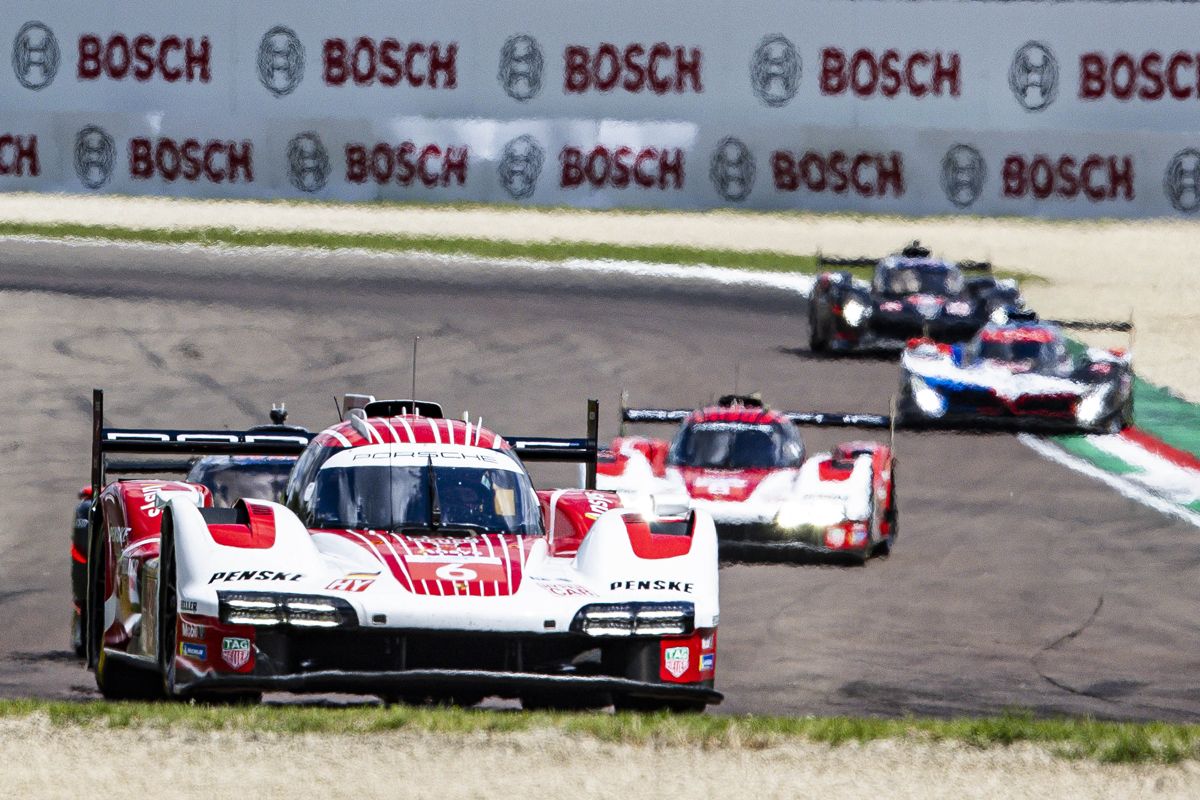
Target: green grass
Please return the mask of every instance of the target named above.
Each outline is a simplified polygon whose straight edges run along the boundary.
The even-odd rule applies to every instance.
[[[818,270],[817,256],[762,250],[729,250],[671,245],[625,245],[568,241],[524,242],[481,238],[382,234],[361,234],[312,231],[268,231],[215,227],[176,229],[135,228],[59,223],[25,223],[1,222],[0,236],[29,235],[51,237],[73,237],[128,242],[241,246],[285,246],[324,249],[357,248],[383,252],[418,252],[500,259],[527,259],[552,262],[572,259],[613,260],[682,265],[706,265],[758,271],[814,273]],[[1030,273],[999,270],[998,276],[1030,281],[1044,280]],[[867,277],[873,271],[868,267],[849,269],[857,277]]]
[[[799,740],[833,745],[887,739],[915,742],[955,742],[982,749],[1024,743],[1039,745],[1064,758],[1093,760],[1105,763],[1175,763],[1185,760],[1200,760],[1200,725],[1112,722],[1080,718],[1036,718],[1031,714],[1014,712],[994,717],[953,719],[804,718],[745,716],[490,711],[447,708],[394,706],[333,708],[305,706],[259,706],[215,707],[206,705],[0,700],[0,718],[19,718],[42,713],[56,726],[89,726],[257,733],[350,735],[395,731],[455,735],[470,733],[504,734],[547,729],[612,743],[637,745],[761,749]]]

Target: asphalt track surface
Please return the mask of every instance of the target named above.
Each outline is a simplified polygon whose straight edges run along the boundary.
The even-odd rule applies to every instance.
[[[287,400],[294,422],[316,428],[334,421],[333,396],[356,390],[383,396],[409,395],[411,337],[421,335],[418,394],[476,414],[500,433],[581,435],[585,397],[601,398],[603,438],[616,434],[616,404],[623,387],[636,403],[695,405],[734,387],[760,390],[777,406],[805,410],[885,412],[897,379],[895,363],[883,359],[820,360],[806,354],[803,303],[785,292],[398,256],[126,247],[7,240],[0,244],[1,410],[5,432],[0,447],[0,696],[95,697],[92,678],[67,652],[69,525],[78,488],[87,480],[90,389],[104,386],[110,425],[240,427],[261,422],[272,401]],[[901,536],[892,556],[862,568],[807,564],[729,565],[722,570],[718,685],[727,699],[714,713],[921,715],[991,714],[1013,709],[1137,719],[1200,720],[1199,531],[1116,495],[1101,484],[1040,458],[1009,435],[900,434]],[[836,442],[846,431],[808,431],[810,450]],[[546,487],[564,475],[534,472]]]

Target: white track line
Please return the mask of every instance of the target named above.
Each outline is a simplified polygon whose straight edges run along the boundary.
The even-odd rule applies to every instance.
[[[444,265],[467,265],[476,264],[537,271],[589,272],[680,281],[700,281],[725,285],[750,286],[781,289],[807,297],[815,279],[814,274],[760,271],[702,265],[686,265],[599,259],[595,260],[574,258],[557,261],[515,258],[493,258],[463,254],[443,254],[414,250],[377,250],[351,247],[343,248],[301,247],[282,245],[232,245],[200,242],[173,244],[169,243],[120,241],[98,237],[54,237],[18,235],[0,237],[1,240],[35,243],[50,243],[73,247],[105,246],[109,248],[148,252],[211,251],[274,256],[284,260],[305,257],[351,256],[362,259],[385,260],[416,257]],[[278,267],[273,264],[268,270],[278,275]]]
[[[1052,443],[1031,434],[1018,434],[1018,440],[1023,444],[1047,459],[1053,461],[1105,484],[1127,498],[1143,504],[1164,514],[1175,517],[1200,529],[1200,515],[1166,500],[1119,476],[1105,471],[1082,459],[1068,453]]]

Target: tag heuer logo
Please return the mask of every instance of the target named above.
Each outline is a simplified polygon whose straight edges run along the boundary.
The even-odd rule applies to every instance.
[[[681,646],[668,648],[664,652],[664,667],[670,674],[676,678],[680,678],[688,669],[690,661],[690,652],[688,646]]]
[[[222,642],[222,658],[233,669],[241,669],[249,662],[251,651],[251,644],[248,639],[239,637],[225,637]]]

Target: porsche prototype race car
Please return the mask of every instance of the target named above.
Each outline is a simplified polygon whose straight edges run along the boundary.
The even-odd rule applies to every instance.
[[[851,351],[861,349],[901,349],[909,338],[927,337],[940,342],[968,341],[986,322],[1006,322],[1010,314],[1024,310],[1024,302],[1015,281],[984,275],[967,278],[964,272],[990,272],[991,266],[985,262],[964,261],[955,263],[931,257],[928,249],[915,242],[896,254],[880,259],[819,259],[822,266],[875,266],[871,282],[853,278],[849,272],[822,272],[815,282],[809,298],[810,349],[817,353]]]
[[[109,461],[106,469],[110,475],[152,474],[158,476],[186,473],[185,482],[205,486],[211,493],[215,507],[230,507],[241,497],[279,499],[296,455],[253,456],[249,455],[216,455],[200,458]],[[82,658],[85,654],[82,610],[87,586],[87,553],[93,489],[90,484],[81,489],[73,520],[70,550],[72,593],[71,645],[76,654]],[[297,437],[296,448],[298,454],[309,437],[309,431],[301,427],[286,425],[287,413],[284,406],[280,405],[271,410],[272,425],[256,426],[249,431],[252,435],[281,434]]]
[[[589,436],[578,439],[503,437],[471,422],[445,419],[437,403],[371,400],[307,442],[240,432],[131,431],[101,427],[102,395],[96,392],[93,485],[97,500],[90,528],[87,649],[101,691],[108,697],[254,695],[266,691],[349,692],[409,701],[438,699],[470,704],[486,696],[517,697],[527,704],[578,704],[699,710],[722,699],[714,687],[718,615],[717,540],[711,517],[702,512],[654,519],[622,506],[617,495],[594,490],[597,404],[589,401]],[[126,479],[103,486],[108,453],[203,451],[230,454],[269,453],[304,446],[287,482],[282,503],[243,497],[230,508],[215,508],[207,485]],[[535,492],[524,460],[585,461],[589,487]]]
[[[714,405],[697,410],[679,409],[622,408],[622,423],[678,423],[678,429],[672,441],[626,435],[614,440],[598,465],[598,486],[618,492],[626,505],[642,508],[648,513],[678,513],[682,509],[703,510],[714,518],[723,553],[735,557],[775,556],[797,551],[816,552],[863,564],[871,554],[888,554],[898,534],[898,515],[892,447],[871,440],[844,443],[829,451],[808,456],[796,425],[854,426],[887,429],[888,416],[786,412],[769,409],[756,397],[726,395]]]
[[[1099,432],[1116,432],[1133,423],[1132,367],[1129,355],[1121,350],[1105,350],[1074,345],[1063,338],[1062,327],[1132,331],[1130,323],[1053,323],[1032,321],[985,326],[969,343],[952,345],[921,339],[911,341],[901,357],[897,423],[905,427],[947,426],[954,427],[997,427]]]

